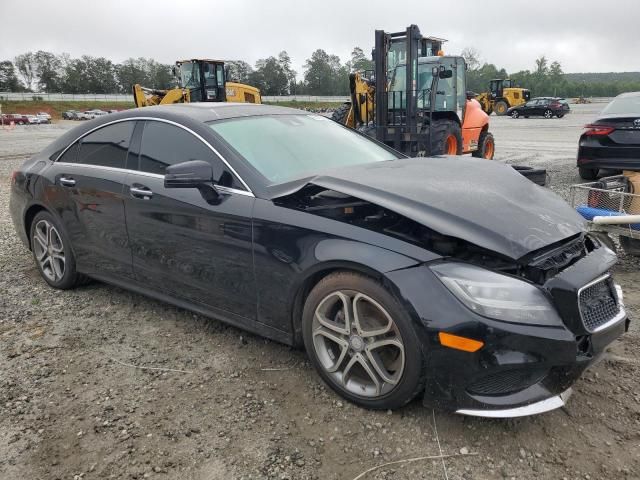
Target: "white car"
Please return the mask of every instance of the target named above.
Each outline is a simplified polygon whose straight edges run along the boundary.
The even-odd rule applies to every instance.
[[[38,124],[42,123],[40,119],[35,115],[24,115],[27,117],[29,124]]]
[[[38,112],[36,115],[40,121],[40,123],[51,123],[51,115],[46,112]]]
[[[83,120],[93,119],[100,116],[107,115],[107,114],[108,113],[101,110],[96,109],[92,110],[88,110],[83,112],[78,113],[78,119]]]

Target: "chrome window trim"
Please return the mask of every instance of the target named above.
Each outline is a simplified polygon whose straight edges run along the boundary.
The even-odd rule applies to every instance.
[[[606,273],[579,288],[577,292],[577,297],[578,309],[584,328],[590,333],[596,333],[606,329],[626,317],[626,312],[623,305],[620,300],[616,291],[612,292],[619,308],[618,313],[608,321],[592,330],[588,329],[584,323],[582,310],[580,304],[580,296],[583,291],[588,288],[601,282],[611,278],[611,273]],[[615,283],[614,288],[615,290]]]
[[[256,197],[248,185],[223,156],[208,142],[200,135],[189,128],[177,122],[170,120],[153,117],[140,116],[138,117],[130,117],[111,121],[95,127],[79,136],[68,145],[56,158],[53,162],[69,165],[77,165],[125,171],[145,174],[146,172],[142,172],[137,170],[125,169],[120,169],[113,167],[105,167],[80,163],[57,162],[65,154],[68,149],[81,139],[99,129],[110,125],[127,121],[138,121],[142,120],[163,122],[180,128],[188,132],[199,140],[215,154],[238,179],[246,189],[246,191],[225,187],[215,187],[234,193],[240,193],[249,196]],[[153,176],[158,174],[149,174]]]
[[[143,171],[96,165],[78,163],[60,162],[54,162],[58,165],[74,167],[92,168],[94,169],[114,172],[119,173],[131,174],[159,179],[164,179],[164,175],[157,174]],[[256,198],[255,197],[252,192],[218,185],[215,185],[216,190],[223,193],[235,194],[247,196]]]

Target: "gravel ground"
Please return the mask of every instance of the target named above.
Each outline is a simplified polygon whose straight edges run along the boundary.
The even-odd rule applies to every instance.
[[[640,330],[634,322],[631,331],[612,345],[607,357],[583,376],[566,408],[539,416],[515,420],[488,420],[463,417],[423,408],[419,400],[396,412],[371,412],[352,406],[325,388],[306,360],[304,353],[120,289],[97,283],[67,292],[53,291],[39,277],[30,255],[16,238],[8,213],[8,181],[1,180],[0,193],[0,478],[51,479],[153,478],[182,479],[497,479],[595,479],[640,478],[640,359]],[[565,195],[569,184],[580,181],[573,166],[580,128],[600,106],[573,106],[574,113],[560,120],[492,118],[499,160],[548,168],[553,190]],[[69,126],[62,124],[0,131],[0,178],[5,179],[21,161],[17,157],[39,149]],[[629,313],[634,317],[640,305],[637,260],[623,256],[617,270],[618,281],[624,286]],[[391,464],[358,477],[364,470],[387,463],[441,454],[450,457]]]

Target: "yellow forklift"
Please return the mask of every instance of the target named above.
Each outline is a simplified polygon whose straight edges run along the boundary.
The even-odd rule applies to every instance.
[[[511,79],[492,79],[489,84],[489,91],[480,94],[476,96],[476,100],[481,104],[483,111],[489,115],[494,112],[499,116],[505,115],[509,108],[521,105],[527,102],[532,97],[529,89],[517,87]]]
[[[163,90],[146,88],[138,84],[133,86],[134,104],[139,107],[177,103],[200,102],[222,102],[261,103],[260,91],[255,87],[239,83],[227,81],[224,62],[219,60],[203,59],[192,59],[188,60],[177,61],[173,69],[173,74],[179,86],[171,89]]]

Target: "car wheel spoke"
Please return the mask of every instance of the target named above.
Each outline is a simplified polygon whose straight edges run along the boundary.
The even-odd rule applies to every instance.
[[[366,356],[374,369],[384,382],[393,385],[397,384],[402,374],[402,369],[404,365],[404,347],[401,341],[394,338],[389,338],[371,342],[365,349]],[[383,353],[391,354],[388,359],[378,351],[384,349],[386,350]]]
[[[320,324],[340,334],[346,335],[350,334],[352,313],[350,305],[351,301],[347,295],[342,292],[336,292],[324,298],[318,306],[315,313],[316,318]],[[343,306],[334,314],[334,319],[331,319],[326,315],[335,308],[337,301]]]
[[[331,373],[336,372],[343,362],[347,354],[349,346],[348,345],[348,341],[341,335],[323,326],[319,326],[313,333],[314,339],[314,344],[316,344],[316,337],[320,336],[324,342],[329,341],[336,345],[339,349],[338,358],[334,360],[335,355],[327,355],[327,359],[332,360],[332,364],[328,364],[328,362],[323,362],[324,365],[327,371]],[[328,353],[327,345],[325,344],[326,353]]]
[[[64,246],[60,235],[53,225],[45,220],[41,220],[35,226],[33,238],[33,247],[36,258],[45,277],[53,281],[57,281],[63,278],[65,271],[66,260],[64,252]]]
[[[368,296],[358,293],[353,299],[353,322],[358,334],[362,337],[373,337],[385,334],[391,330],[393,325],[393,321],[389,315],[382,306]],[[366,301],[373,309],[368,312],[360,309],[358,305]]]
[[[359,353],[356,353],[348,363],[343,372],[342,382],[344,387],[348,388],[350,381],[354,378],[353,371],[355,366],[360,365],[362,372],[364,372],[370,381],[369,385],[365,383],[355,382],[360,384],[360,390],[366,390],[366,387],[372,384],[375,391],[374,395],[376,396],[380,395],[382,388],[382,384],[381,380],[376,373],[367,359]]]

